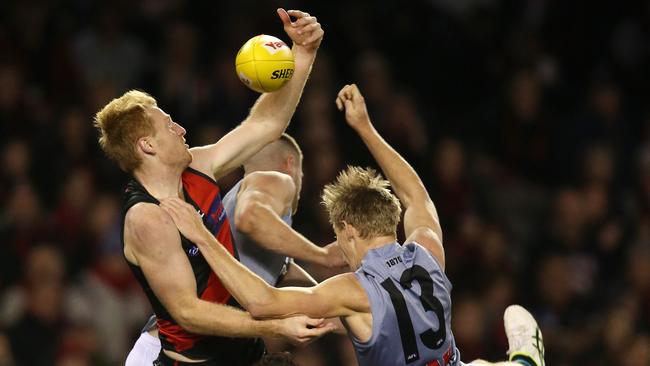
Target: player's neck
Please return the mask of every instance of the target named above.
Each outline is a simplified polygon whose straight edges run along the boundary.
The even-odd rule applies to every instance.
[[[144,186],[148,193],[157,199],[160,199],[172,197],[178,197],[182,198],[182,185],[181,178],[182,170],[172,169],[165,167],[142,166],[141,168],[134,172],[134,176],[137,181]]]
[[[369,239],[362,241],[360,246],[358,246],[358,250],[360,251],[359,256],[360,259],[364,258],[368,251],[374,249],[379,248],[392,243],[396,242],[397,240],[395,236],[390,235],[388,236],[382,236]]]

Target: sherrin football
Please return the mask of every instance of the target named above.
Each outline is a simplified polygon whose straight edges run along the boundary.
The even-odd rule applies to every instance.
[[[235,63],[237,76],[247,86],[253,90],[262,93],[276,91],[286,84],[292,78],[294,71],[294,57],[290,48],[281,40],[275,37],[268,35],[258,35],[247,41],[240,49],[237,54]]]

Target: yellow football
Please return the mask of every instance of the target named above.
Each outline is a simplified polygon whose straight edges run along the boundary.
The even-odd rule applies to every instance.
[[[294,69],[294,57],[290,48],[281,40],[275,37],[268,35],[258,35],[247,41],[240,49],[237,54],[235,63],[237,76],[247,86],[253,90],[262,93],[275,91],[279,89],[289,81],[293,75]]]

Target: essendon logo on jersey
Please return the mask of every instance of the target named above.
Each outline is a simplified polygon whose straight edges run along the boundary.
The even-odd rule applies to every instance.
[[[199,248],[196,246],[194,246],[189,249],[188,250],[188,255],[191,256],[196,256],[199,252]]]

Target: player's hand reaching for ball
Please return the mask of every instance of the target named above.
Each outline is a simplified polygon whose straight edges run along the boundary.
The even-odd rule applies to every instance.
[[[346,122],[354,129],[357,130],[360,128],[370,126],[370,121],[364,98],[355,84],[345,85],[339,92],[335,101],[337,108],[341,111],[345,111]]]
[[[284,29],[293,42],[295,46],[313,52],[317,50],[323,38],[324,32],[316,17],[312,16],[308,13],[297,10],[291,10],[287,11],[280,7],[277,11],[279,16],[283,23]],[[296,20],[292,22],[290,17],[294,17]]]
[[[160,207],[171,216],[179,231],[188,239],[199,246],[204,239],[212,236],[203,223],[201,218],[195,208],[186,202],[178,198],[168,198],[160,200]]]

